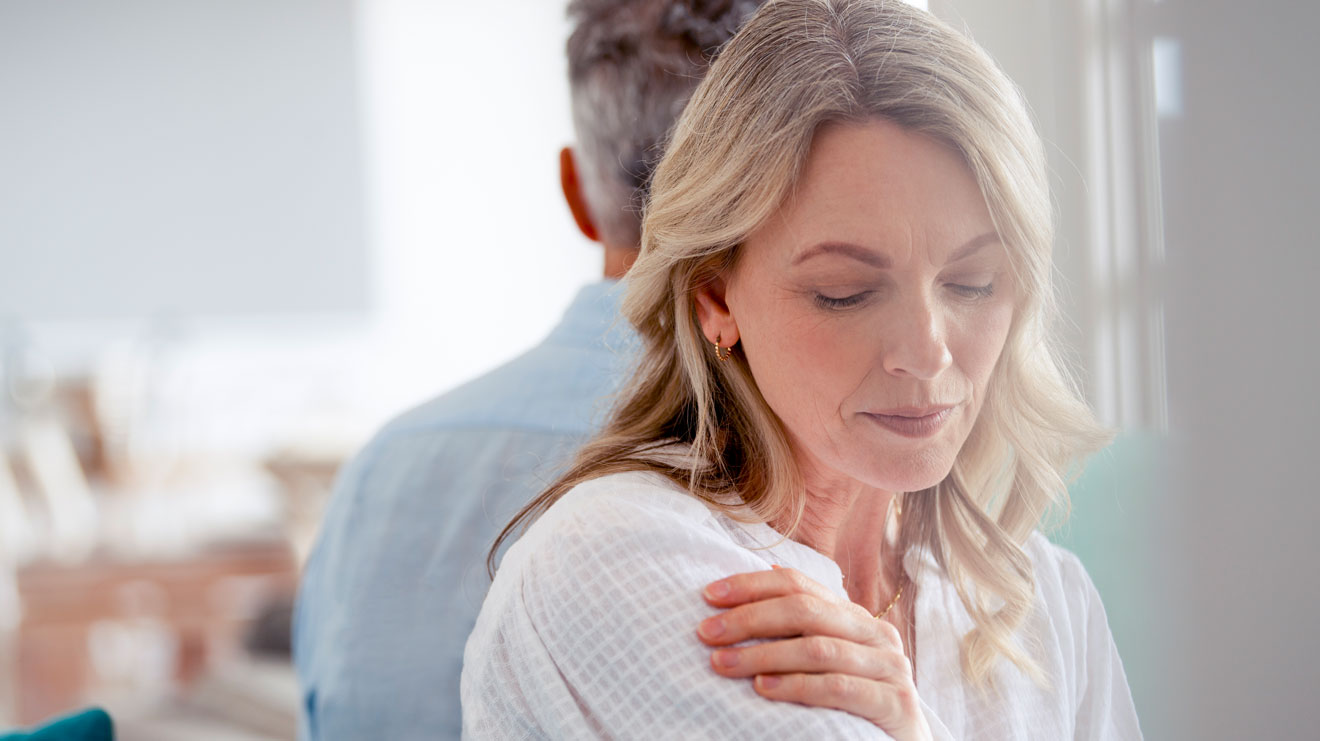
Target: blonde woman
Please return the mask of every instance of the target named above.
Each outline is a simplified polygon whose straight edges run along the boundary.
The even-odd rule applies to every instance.
[[[629,275],[624,311],[644,343],[639,365],[604,431],[581,451],[574,465],[511,523],[504,536],[531,524],[504,559],[467,647],[462,683],[464,734],[476,738],[804,738],[987,739],[1140,738],[1135,712],[1099,598],[1077,558],[1048,543],[1036,530],[1046,511],[1066,504],[1065,472],[1107,439],[1056,364],[1046,327],[1052,317],[1050,204],[1042,148],[1014,87],[979,48],[935,19],[896,0],[770,0],[723,50],[675,127],[645,213],[642,253]]]

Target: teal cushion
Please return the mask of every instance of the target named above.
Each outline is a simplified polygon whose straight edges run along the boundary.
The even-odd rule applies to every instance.
[[[0,741],[114,741],[113,727],[110,716],[101,708],[90,708],[50,721],[44,725],[29,731],[0,734]]]
[[[1168,611],[1155,584],[1161,556],[1153,551],[1167,478],[1165,461],[1168,444],[1163,434],[1127,432],[1120,434],[1109,447],[1094,456],[1070,490],[1072,509],[1066,524],[1050,534],[1051,540],[1073,551],[1084,564],[1103,601],[1112,633],[1121,657],[1138,714],[1145,726],[1158,712],[1163,691],[1160,667],[1154,662],[1159,654],[1154,648]]]

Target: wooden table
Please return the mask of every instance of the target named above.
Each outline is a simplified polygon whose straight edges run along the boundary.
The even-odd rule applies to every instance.
[[[177,559],[131,561],[95,558],[79,565],[35,564],[21,569],[17,579],[23,614],[15,639],[17,684],[16,711],[19,724],[34,723],[48,716],[92,702],[103,702],[107,692],[133,690],[132,666],[118,665],[105,677],[105,660],[93,657],[95,636],[123,634],[135,626],[151,626],[168,638],[171,680],[176,688],[185,688],[212,664],[239,650],[245,630],[259,607],[294,591],[297,571],[291,550],[285,541],[219,545]]]

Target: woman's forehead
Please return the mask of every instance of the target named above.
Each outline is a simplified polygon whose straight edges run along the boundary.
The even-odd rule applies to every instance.
[[[810,204],[819,209],[863,204],[871,210],[942,206],[946,210],[953,208],[984,210],[984,200],[976,180],[958,152],[946,143],[922,133],[911,131],[884,119],[872,119],[865,122],[827,125],[817,132],[804,167],[786,205],[790,208],[797,202],[821,201]]]
[[[796,264],[819,252],[856,256],[855,247],[885,256],[891,261],[904,261],[904,251],[917,246],[940,262],[950,260],[970,242],[993,240],[994,224],[978,184],[956,151],[942,142],[883,120],[831,125],[818,131],[804,170],[784,204],[749,241],[772,244],[788,262]]]

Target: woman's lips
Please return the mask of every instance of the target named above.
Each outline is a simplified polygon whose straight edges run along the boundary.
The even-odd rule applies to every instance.
[[[864,415],[890,431],[905,437],[914,438],[925,438],[935,435],[956,411],[956,405],[927,411],[920,410],[904,411],[900,413],[864,413]]]

